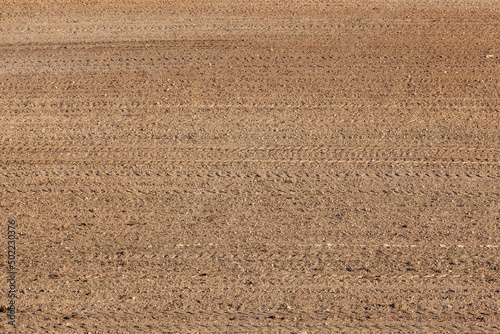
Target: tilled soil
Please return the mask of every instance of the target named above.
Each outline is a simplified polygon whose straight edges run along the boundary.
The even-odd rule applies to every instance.
[[[500,5],[495,1],[227,1],[50,1],[6,0],[0,6],[0,204],[4,229],[1,310],[9,305],[7,277],[7,220],[17,220],[17,331],[23,333],[297,332],[500,332]],[[0,330],[13,331],[4,312]]]

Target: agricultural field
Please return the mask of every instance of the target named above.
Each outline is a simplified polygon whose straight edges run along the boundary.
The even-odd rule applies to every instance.
[[[17,223],[17,332],[22,333],[187,333],[195,332],[344,333],[500,332],[500,5],[497,1],[393,0],[255,0],[157,1],[135,0],[4,0],[0,5],[0,210],[2,222],[0,332],[15,331],[8,322],[7,223],[12,217]]]

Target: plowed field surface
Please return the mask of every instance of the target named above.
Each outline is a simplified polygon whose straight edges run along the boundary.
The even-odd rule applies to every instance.
[[[500,332],[500,4],[496,1],[289,1],[281,0],[231,1],[5,0],[0,5],[0,217],[3,226],[0,331],[14,331],[7,321],[7,220],[17,220],[17,330],[21,333],[86,333],[255,332],[311,333],[346,332]]]

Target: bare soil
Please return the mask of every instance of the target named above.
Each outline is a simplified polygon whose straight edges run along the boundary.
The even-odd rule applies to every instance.
[[[6,220],[13,216],[18,223],[17,260],[17,332],[22,333],[86,333],[255,332],[311,333],[320,332],[500,332],[500,4],[496,1],[287,1],[283,0],[231,1],[125,1],[105,0],[81,1],[5,0],[0,6],[0,211],[4,233],[0,306],[8,307]],[[13,331],[4,312],[0,325],[1,332]]]

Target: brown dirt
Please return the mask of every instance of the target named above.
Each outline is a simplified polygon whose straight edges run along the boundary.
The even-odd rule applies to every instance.
[[[500,295],[500,6],[497,1],[225,1],[50,1],[6,0],[0,5],[0,202],[4,231],[9,216],[18,218],[18,333],[146,332],[499,332]],[[7,306],[6,260],[3,261],[1,305]],[[0,331],[12,330],[3,313]]]

